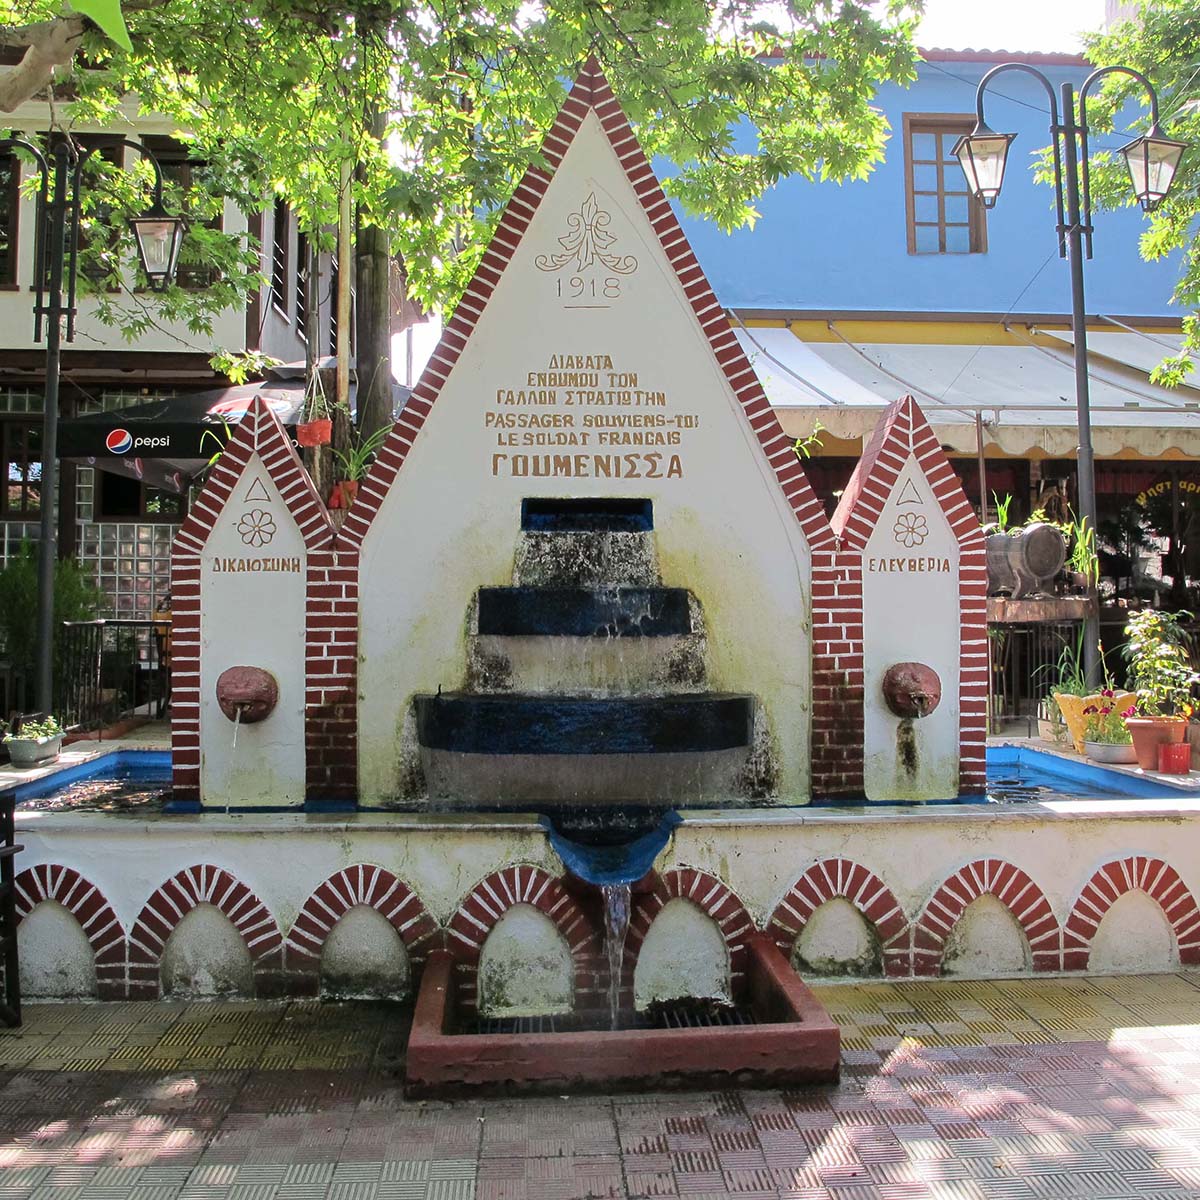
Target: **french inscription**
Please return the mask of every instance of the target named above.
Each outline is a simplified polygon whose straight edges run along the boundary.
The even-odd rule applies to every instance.
[[[549,357],[544,369],[529,370],[515,387],[496,387],[494,404],[484,410],[483,423],[492,445],[491,468],[492,477],[545,478],[675,479],[684,477],[686,434],[700,428],[700,416],[694,412],[676,412],[669,392],[646,386],[637,371],[622,370],[609,353],[554,352]],[[538,449],[591,451],[580,454],[518,452]]]

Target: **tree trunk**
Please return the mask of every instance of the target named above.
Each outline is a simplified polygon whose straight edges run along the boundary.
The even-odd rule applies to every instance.
[[[381,428],[390,427],[393,422],[391,343],[390,266],[389,240],[386,231],[378,225],[366,223],[360,210],[357,218],[355,263],[356,273],[356,320],[357,420],[360,436],[365,439]],[[377,109],[370,116],[371,135],[382,142],[386,127],[386,115]]]

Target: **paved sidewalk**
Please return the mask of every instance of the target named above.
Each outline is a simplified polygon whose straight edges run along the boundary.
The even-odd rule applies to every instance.
[[[1008,1200],[1067,1197],[1102,1200],[1200,1197],[1200,973],[1159,977],[842,985],[816,988],[844,1029],[844,1081],[832,1088],[425,1103],[405,1102],[397,1080],[405,1034],[403,1010],[383,1004],[261,1003],[30,1005],[22,1031],[0,1031],[0,1200],[572,1200],[577,1197],[723,1196],[842,1200]]]

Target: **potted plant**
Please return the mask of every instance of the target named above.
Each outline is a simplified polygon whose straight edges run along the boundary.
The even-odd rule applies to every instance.
[[[1085,753],[1085,708],[1111,706],[1123,712],[1136,698],[1133,693],[1106,686],[1100,689],[1088,685],[1083,662],[1083,650],[1084,626],[1080,625],[1075,644],[1065,641],[1058,662],[1053,669],[1058,676],[1051,687],[1051,693],[1058,706],[1076,752],[1081,754]]]
[[[364,440],[356,435],[352,444],[344,450],[334,449],[332,453],[339,470],[339,479],[335,483],[329,499],[329,508],[334,509],[348,509],[356,499],[359,482],[366,473],[372,459],[390,432],[390,427],[385,426]]]
[[[332,415],[329,402],[324,393],[319,371],[313,370],[302,410],[300,420],[296,427],[296,440],[299,446],[310,448],[329,444],[332,437]]]
[[[12,765],[19,768],[30,767],[56,760],[61,751],[64,729],[52,715],[43,720],[20,720],[15,730],[5,734],[3,740],[9,752]]]
[[[1062,746],[1070,740],[1069,732],[1062,716],[1062,711],[1053,696],[1045,696],[1037,704],[1037,731],[1040,739],[1053,745]]]
[[[1189,703],[1191,687],[1198,677],[1189,664],[1188,635],[1182,624],[1191,614],[1184,612],[1170,613],[1150,608],[1137,613],[1130,618],[1125,628],[1127,639],[1124,654],[1129,664],[1129,684],[1137,693],[1136,714],[1125,721],[1131,732],[1139,766],[1146,770],[1158,769],[1158,745],[1163,744],[1180,744],[1186,739],[1188,722],[1182,711],[1185,704]]]
[[[1094,761],[1107,764],[1136,762],[1136,756],[1131,735],[1124,721],[1136,711],[1132,705],[1122,710],[1109,703],[1101,705],[1090,705],[1085,709],[1084,744],[1087,757]]]

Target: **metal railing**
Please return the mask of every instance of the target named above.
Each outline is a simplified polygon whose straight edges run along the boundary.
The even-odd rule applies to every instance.
[[[991,665],[991,697],[989,707],[989,733],[998,733],[1005,725],[1015,721],[1025,721],[1031,734],[1037,717],[1037,705],[1057,678],[1057,668],[1065,647],[1074,647],[1078,641],[1080,622],[1013,623],[990,623],[988,627]]]
[[[167,643],[170,622],[148,619],[106,619],[62,624],[57,659],[58,677],[56,691],[57,714],[64,725],[98,729],[134,715],[163,717],[170,692],[170,670]]]

